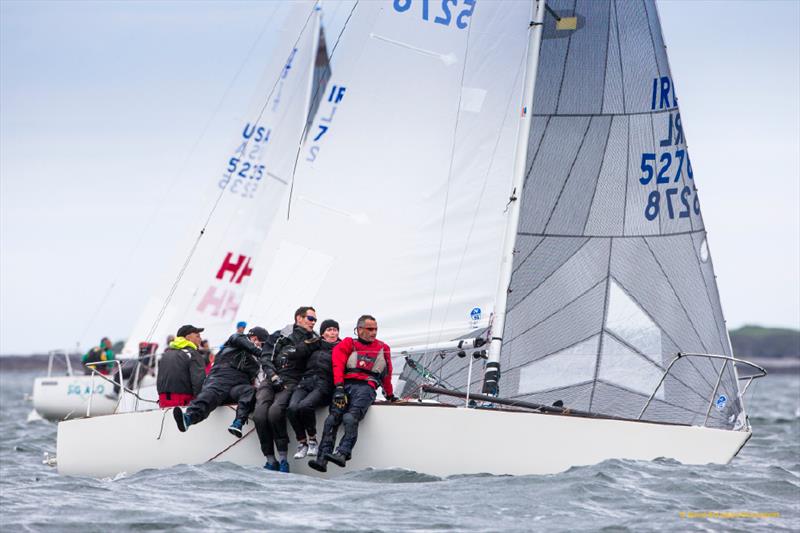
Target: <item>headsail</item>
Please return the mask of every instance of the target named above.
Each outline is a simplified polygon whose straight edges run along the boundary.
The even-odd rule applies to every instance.
[[[288,322],[296,306],[314,304],[322,317],[334,315],[348,333],[359,315],[369,312],[379,318],[381,338],[397,346],[454,339],[489,323],[498,270],[498,257],[513,156],[521,79],[531,6],[529,2],[437,4],[405,0],[358,3],[332,57],[334,71],[298,163],[285,234],[272,240],[275,259],[263,291],[249,307],[255,320],[274,329]]]
[[[312,1],[280,6],[276,19],[279,29],[273,54],[268,58],[264,76],[244,116],[245,123],[238,126],[235,140],[208,182],[201,184],[208,187],[205,203],[179,207],[186,210],[184,216],[198,217],[193,233],[176,251],[176,265],[167,271],[165,287],[152,298],[128,340],[126,350],[135,354],[136,343],[149,338],[159,342],[181,324],[190,323],[206,328],[204,337],[220,343],[233,331],[243,297],[260,265],[255,260],[288,190],[296,155],[310,110],[319,38],[319,10]],[[200,239],[197,234],[208,217],[210,221]],[[181,280],[172,288],[179,271]]]
[[[562,16],[578,16],[576,31],[556,31],[553,17],[546,20],[535,99],[528,172],[524,191],[501,362],[503,395],[548,404],[559,399],[572,408],[636,419],[671,359],[679,352],[731,355],[673,80],[671,76],[654,1],[629,2],[601,1],[582,2],[550,1],[549,5]],[[731,364],[707,359],[686,359],[676,364],[642,419],[703,424],[716,383],[720,379],[708,425],[729,428],[741,423],[736,376]]]

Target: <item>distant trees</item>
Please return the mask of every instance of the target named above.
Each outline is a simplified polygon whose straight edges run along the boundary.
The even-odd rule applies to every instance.
[[[731,341],[734,355],[738,357],[768,358],[783,357],[800,357],[800,330],[777,328],[769,328],[751,325],[747,325],[730,331]]]

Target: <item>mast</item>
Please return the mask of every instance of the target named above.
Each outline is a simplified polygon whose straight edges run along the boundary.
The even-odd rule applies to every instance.
[[[498,383],[500,375],[500,356],[506,313],[508,290],[510,284],[513,266],[513,259],[520,213],[532,113],[534,91],[538,68],[541,41],[546,4],[545,0],[535,0],[534,15],[533,20],[530,24],[530,29],[522,103],[522,116],[519,123],[510,202],[502,255],[499,280],[496,293],[494,314],[492,328],[492,335],[484,378],[483,393],[496,396],[499,391]]]

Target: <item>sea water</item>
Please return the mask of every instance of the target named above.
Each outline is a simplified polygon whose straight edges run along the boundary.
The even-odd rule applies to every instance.
[[[292,474],[281,474],[222,462],[149,471],[111,479],[63,476],[41,462],[45,453],[55,454],[57,425],[42,420],[26,421],[32,405],[26,396],[31,391],[34,374],[19,372],[0,373],[0,531],[80,531],[160,530],[389,531],[709,531],[800,530],[800,375],[772,375],[754,384],[748,393],[750,420],[755,434],[737,457],[728,465],[688,466],[667,459],[648,462],[613,460],[548,476],[458,476],[442,478],[404,470],[367,470],[325,480]],[[498,434],[496,447],[485,453],[525,455],[531,443],[508,441]],[[86,442],[99,454],[115,454],[101,442]],[[454,454],[459,453],[459,442],[438,442],[437,446],[451,446]]]

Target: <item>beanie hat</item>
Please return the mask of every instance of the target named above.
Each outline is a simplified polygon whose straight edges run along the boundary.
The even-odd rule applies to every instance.
[[[332,319],[326,319],[321,323],[319,331],[321,336],[329,327],[333,327],[337,329],[337,330],[340,329],[339,324],[338,322]]]

